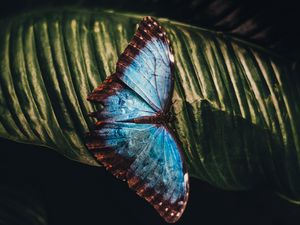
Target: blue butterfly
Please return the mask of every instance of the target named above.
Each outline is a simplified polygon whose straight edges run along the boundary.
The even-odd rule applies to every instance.
[[[110,76],[88,96],[88,100],[95,103],[101,103],[103,108],[99,111],[90,114],[97,118],[96,127],[92,132],[87,133],[86,144],[97,160],[105,166],[114,176],[127,182],[130,188],[136,191],[138,195],[146,199],[168,223],[176,222],[181,216],[186,206],[189,192],[189,179],[180,146],[168,125],[171,118],[170,114],[171,100],[174,87],[174,57],[166,33],[155,19],[147,17],[142,20],[137,31],[127,47],[118,60],[115,73]]]

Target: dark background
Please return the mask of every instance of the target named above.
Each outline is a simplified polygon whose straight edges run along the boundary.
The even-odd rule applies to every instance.
[[[103,169],[80,164],[67,159],[52,150],[45,148],[15,143],[0,138],[0,169],[1,185],[5,185],[18,190],[31,190],[31,196],[40,202],[46,211],[48,224],[52,225],[69,224],[133,224],[145,225],[157,224],[165,224],[152,207],[130,190],[125,183],[117,180]],[[187,0],[161,1],[152,0],[96,1],[62,1],[54,0],[50,1],[32,0],[19,1],[11,0],[2,5],[0,18],[12,16],[20,12],[42,7],[53,7],[67,5],[75,5],[79,7],[106,7],[167,17],[216,30],[220,30],[256,43],[272,50],[294,62],[296,68],[300,57],[299,51],[300,39],[299,31],[300,13],[296,1],[262,1],[254,0],[250,1],[216,0],[211,1],[205,0],[191,1]],[[254,190],[233,192],[216,189],[208,184],[192,178],[190,199],[186,211],[178,224],[237,224],[250,225],[289,224],[299,224],[300,218],[300,206],[291,204],[277,196],[263,187],[258,187]],[[16,217],[20,216],[22,224],[31,224],[24,215],[19,215],[11,209],[7,211],[0,209],[0,213],[12,214]],[[6,194],[2,192],[0,196],[0,205],[2,196]],[[21,204],[26,205],[27,201]]]

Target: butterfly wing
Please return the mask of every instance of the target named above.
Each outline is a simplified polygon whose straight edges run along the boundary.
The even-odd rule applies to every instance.
[[[146,199],[159,213],[167,222],[176,222],[182,214],[185,208],[188,197],[189,186],[188,177],[178,145],[167,128],[162,125],[148,124],[141,124],[119,122],[115,123],[110,123],[102,124],[94,131],[88,134],[87,139],[87,146],[98,160],[110,171],[117,177],[127,181],[130,188],[136,191],[138,195]]]
[[[97,88],[89,95],[87,99],[92,102],[96,103],[100,103],[103,107],[103,109],[97,112],[91,113],[91,115],[97,118],[99,122],[97,123],[103,123],[123,121],[141,117],[146,116],[154,116],[155,112],[152,107],[148,104],[137,94],[121,82],[116,79],[118,79],[115,74],[114,74],[109,77]]]
[[[118,61],[116,70],[121,80],[139,95],[157,111],[166,111],[170,105],[171,95],[172,97],[174,79],[173,74],[174,60],[171,48],[169,44],[169,41],[164,30],[157,21],[150,17],[146,17],[142,21],[139,26],[137,31],[122,55],[120,57]]]
[[[158,112],[168,112],[173,89],[173,58],[165,32],[154,19],[147,17],[141,23],[134,37],[117,62],[117,71],[87,97],[89,101],[103,104],[103,109],[90,114],[98,119],[95,130],[87,134],[86,145],[96,158],[100,162],[119,179],[126,180],[131,188],[153,205],[162,217],[168,222],[174,222],[178,220],[184,211],[188,197],[188,177],[179,145],[166,126],[161,124],[149,124],[133,123],[134,119],[144,117],[155,117]]]

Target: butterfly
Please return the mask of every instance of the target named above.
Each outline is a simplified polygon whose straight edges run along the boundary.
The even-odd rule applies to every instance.
[[[120,56],[116,66],[116,72],[110,76],[88,96],[88,100],[102,105],[102,109],[89,114],[97,119],[94,130],[86,134],[86,146],[98,161],[117,178],[127,181],[129,187],[135,191],[140,196],[149,202],[167,222],[172,223],[177,221],[181,216],[186,206],[189,193],[189,178],[180,145],[168,124],[172,117],[170,112],[171,102],[174,86],[174,59],[170,43],[165,31],[153,17],[145,17],[141,22],[132,40]]]

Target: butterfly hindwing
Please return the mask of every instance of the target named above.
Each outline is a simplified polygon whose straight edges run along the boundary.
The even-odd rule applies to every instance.
[[[164,30],[157,21],[150,17],[146,17],[140,24],[138,29],[128,46],[120,57],[117,63],[117,71],[121,80],[137,93],[157,111],[163,111],[168,108],[173,89],[173,56],[169,41]]]
[[[98,160],[117,177],[127,181],[130,188],[136,191],[138,195],[144,198],[154,206],[154,207],[165,220],[169,222],[175,222],[182,214],[186,205],[188,194],[188,177],[183,162],[179,147],[169,131],[163,125],[149,124],[122,123],[113,123],[103,124],[97,129],[89,134],[87,138],[87,146]]]

